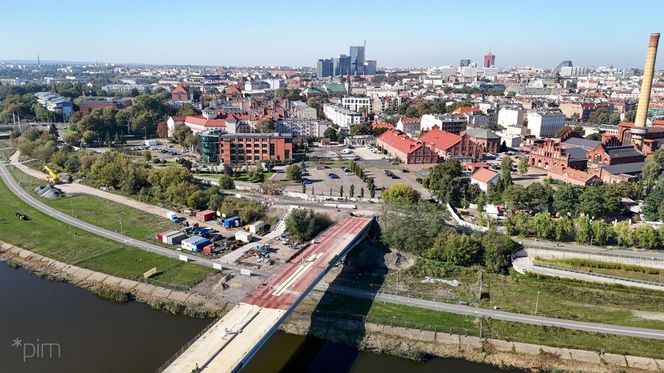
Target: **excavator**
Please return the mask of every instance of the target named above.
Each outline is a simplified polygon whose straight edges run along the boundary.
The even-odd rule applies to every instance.
[[[55,184],[60,182],[60,180],[58,176],[51,168],[46,165],[44,165],[43,169],[47,171],[49,175],[46,178],[47,181],[52,184]]]

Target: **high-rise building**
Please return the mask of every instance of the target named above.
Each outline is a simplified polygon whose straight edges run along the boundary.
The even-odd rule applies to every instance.
[[[376,74],[377,66],[377,61],[375,60],[367,60],[364,65],[364,74],[367,75],[374,75]]]
[[[322,79],[320,78],[329,77],[333,75],[333,63],[332,59],[319,59],[317,63],[317,78]]]
[[[350,57],[344,54],[341,54],[337,57],[333,58],[333,76],[345,76],[349,74],[350,69],[351,61]]]
[[[350,74],[355,75],[360,75],[364,73],[365,53],[365,46],[350,46],[350,60],[351,64],[350,69]]]
[[[461,59],[460,62],[459,67],[461,68],[465,67],[469,67],[471,62],[470,59]]]
[[[487,68],[491,68],[495,66],[495,55],[493,55],[490,51],[488,54],[484,56],[484,67]]]

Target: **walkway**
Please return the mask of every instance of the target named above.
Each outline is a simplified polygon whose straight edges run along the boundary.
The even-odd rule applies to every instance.
[[[271,336],[292,311],[307,295],[341,257],[363,240],[374,218],[365,216],[350,216],[331,227],[316,238],[310,246],[302,250],[286,263],[265,282],[259,285],[247,298],[218,321],[179,356],[165,364],[165,372],[190,372],[197,367],[201,370],[212,372],[232,372],[241,369]]]
[[[497,310],[480,308],[413,298],[381,292],[377,293],[343,286],[332,285],[328,288],[336,293],[364,299],[376,300],[388,303],[404,305],[444,312],[470,316],[491,318],[499,320],[545,326],[550,326],[568,329],[616,335],[664,340],[664,330],[640,328],[570,320],[507,312]],[[316,286],[316,290],[325,291],[329,289],[325,286]]]

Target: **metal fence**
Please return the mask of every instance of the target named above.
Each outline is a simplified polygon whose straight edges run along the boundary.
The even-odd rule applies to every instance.
[[[217,323],[219,319],[215,319],[192,338],[179,349],[165,362],[157,369],[157,372],[162,372],[181,355],[197,340],[204,334],[208,331]]]

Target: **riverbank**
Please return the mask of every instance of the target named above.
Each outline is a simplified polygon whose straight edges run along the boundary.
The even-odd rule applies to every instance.
[[[532,344],[489,339],[484,341],[477,337],[367,323],[356,321],[316,317],[313,324],[309,315],[302,313],[295,313],[280,328],[290,334],[314,336],[334,342],[349,345],[363,350],[418,360],[425,360],[430,357],[459,358],[474,362],[493,365],[502,368],[513,368],[536,371],[547,371],[558,369],[580,372],[611,372],[627,370],[633,372],[660,371],[664,370],[664,360],[632,356],[563,348],[557,348]]]
[[[215,317],[223,314],[227,306],[226,302],[189,291],[180,291],[122,278],[104,273],[95,271],[58,261],[12,245],[0,240],[0,261],[8,262],[11,266],[18,265],[39,276],[50,280],[67,282],[79,287],[87,289],[104,298],[119,302],[137,301],[148,304],[154,308],[176,314],[181,314],[193,317]]]

